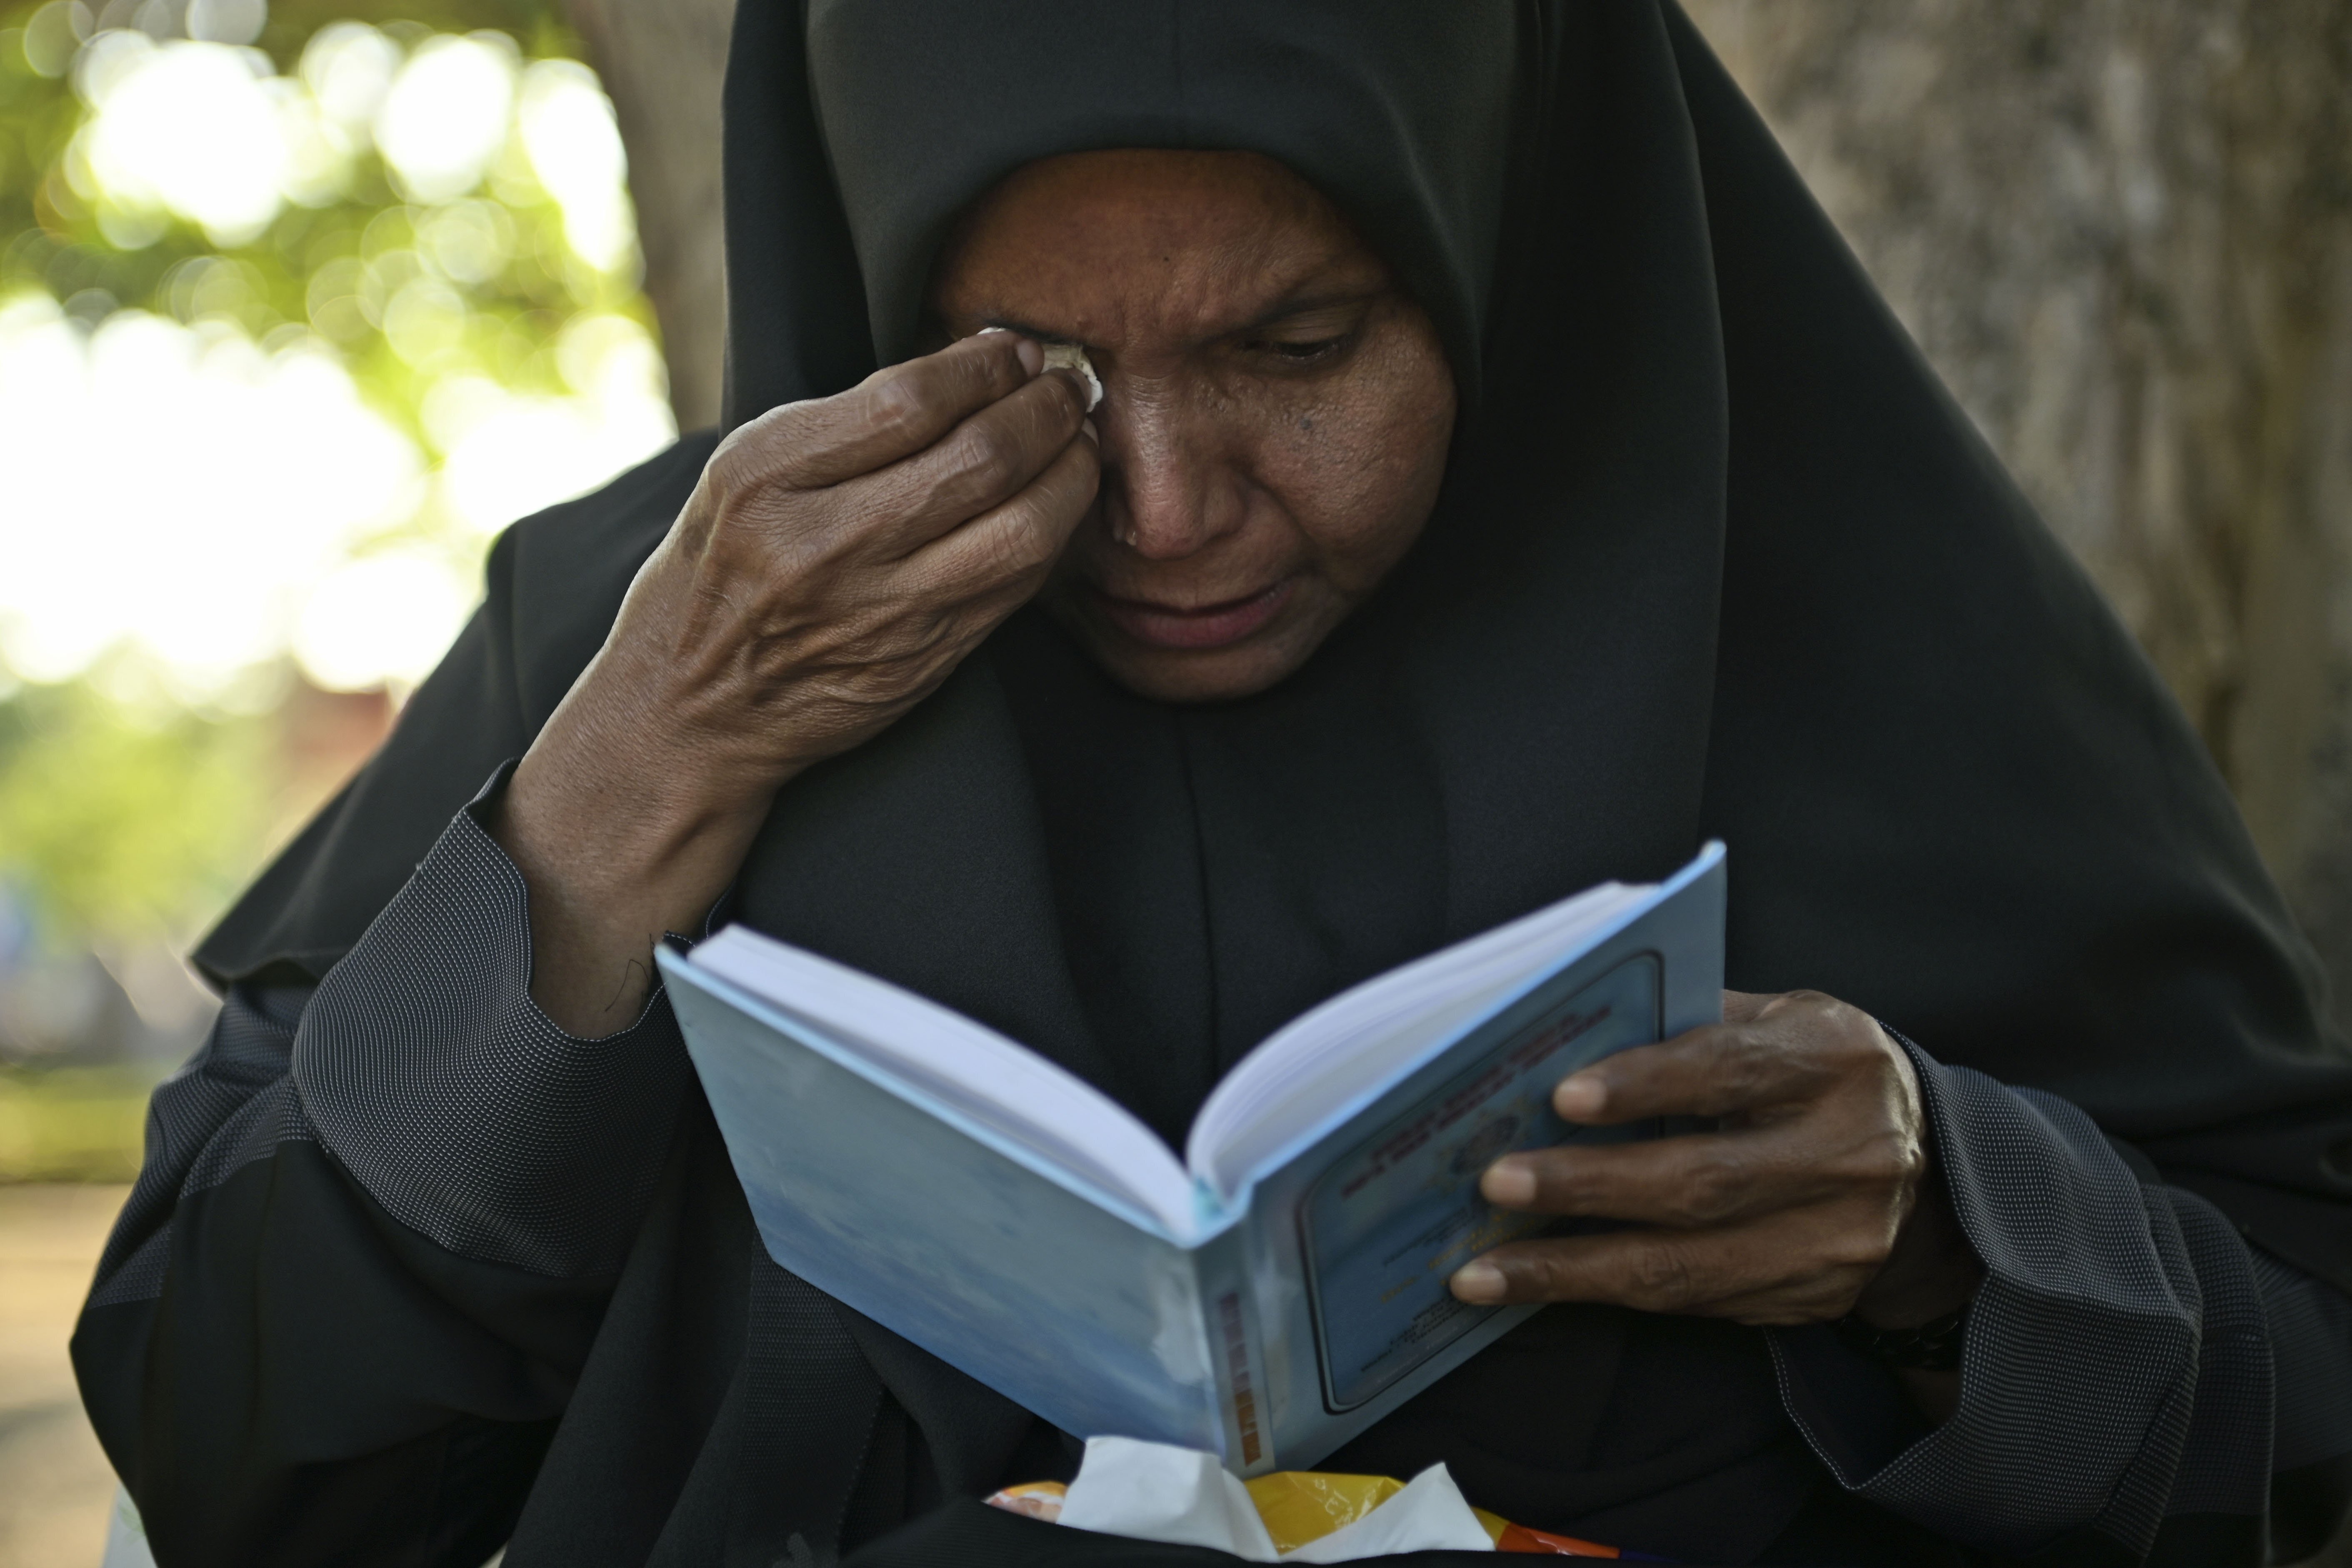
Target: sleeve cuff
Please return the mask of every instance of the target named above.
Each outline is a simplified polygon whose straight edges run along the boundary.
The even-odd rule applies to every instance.
[[[294,1045],[294,1080],[319,1138],[359,1184],[394,1217],[455,1254],[566,1278],[615,1268],[651,1186],[690,1071],[667,1000],[656,985],[636,1022],[617,1034],[588,1041],[560,1029],[530,997],[531,947],[527,889],[520,873],[482,825],[512,770],[508,763],[454,820],[405,886],[321,986],[305,1014]]]
[[[2177,1207],[2140,1184],[2084,1111],[2053,1095],[2007,1087],[1969,1068],[1946,1067],[1890,1029],[1915,1065],[1937,1161],[1959,1226],[1986,1268],[1965,1330],[1959,1408],[1941,1426],[1925,1430],[1889,1373],[1854,1355],[1823,1327],[1773,1332],[1773,1353],[1787,1409],[1842,1486],[1949,1538],[1988,1550],[2022,1555],[2086,1526],[2124,1540],[2150,1539],[2168,1501],[2165,1485],[2140,1498],[2132,1486],[2177,1465],[2200,1391],[2199,1355],[2204,1299]]]
[[[495,837],[495,814],[520,759],[516,757],[501,763],[461,813],[472,820],[501,860],[521,876]],[[731,881],[706,913],[695,933],[664,931],[664,943],[684,953],[710,937],[731,918],[736,896],[736,884]],[[666,984],[658,972],[655,973],[645,1009],[629,1027],[616,1033],[625,1034],[641,1024],[662,994]],[[562,1031],[551,1019],[546,1019],[548,1028]]]

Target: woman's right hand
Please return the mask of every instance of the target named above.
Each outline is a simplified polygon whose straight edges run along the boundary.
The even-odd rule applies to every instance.
[[[651,950],[665,930],[691,930],[731,879],[780,786],[807,765],[868,740],[929,694],[986,635],[1036,592],[1094,498],[1098,468],[1084,389],[1069,372],[1041,373],[1042,350],[1013,333],[987,333],[878,373],[847,393],[777,408],[732,432],[718,447],[670,533],[639,572],[606,640],[520,763],[502,801],[495,833],[530,884],[535,1000],[567,1032],[593,1038],[628,1026],[651,985]]]

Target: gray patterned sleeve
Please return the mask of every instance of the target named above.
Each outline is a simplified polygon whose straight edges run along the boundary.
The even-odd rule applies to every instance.
[[[600,1040],[580,1040],[559,1028],[530,998],[530,938],[525,882],[481,822],[508,770],[453,821],[409,882],[319,987],[235,987],[205,1047],[152,1099],[146,1163],[101,1268],[93,1306],[149,1298],[161,1290],[174,1209],[293,1142],[318,1145],[383,1210],[451,1255],[566,1279],[615,1270],[655,1178],[689,1071],[673,1015],[657,987],[631,1027]]]
[[[1986,1268],[1967,1326],[1958,1411],[1940,1426],[1923,1431],[1885,1374],[1819,1329],[1775,1331],[1773,1350],[1786,1405],[1816,1452],[1845,1489],[1948,1538],[2005,1556],[2059,1549],[2130,1563],[2147,1560],[2165,1536],[2241,1542],[2258,1552],[2273,1474],[2352,1450],[2352,1306],[2327,1287],[2252,1248],[2204,1199],[2140,1177],[2084,1113],[2063,1099],[1939,1064],[1905,1040],[1919,1073],[1940,1168],[1962,1228]]]
[[[690,1072],[667,1001],[657,991],[632,1027],[599,1041],[564,1035],[530,1000],[530,942],[524,882],[478,820],[504,773],[461,816],[324,984],[234,986],[205,1047],[152,1098],[145,1166],[104,1257],[72,1344],[77,1376],[100,1441],[140,1507],[161,1562],[287,1562],[289,1541],[366,1541],[355,1563],[479,1563],[508,1535],[589,1350],[687,1106]]]
[[[291,1067],[296,1094],[320,1141],[384,1210],[453,1254],[563,1277],[615,1270],[650,1190],[688,1070],[673,1015],[657,987],[630,1027],[600,1040],[583,1040],[563,1032],[532,1002],[527,890],[520,873],[483,827],[479,803],[458,815],[407,886],[320,988],[295,1034]]]

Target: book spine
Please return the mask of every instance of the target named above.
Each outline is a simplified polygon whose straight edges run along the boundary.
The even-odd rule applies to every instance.
[[[1225,1468],[1244,1479],[1270,1471],[1276,1467],[1263,1324],[1247,1270],[1246,1224],[1232,1226],[1193,1252],[1207,1344],[1215,1375],[1215,1394]]]

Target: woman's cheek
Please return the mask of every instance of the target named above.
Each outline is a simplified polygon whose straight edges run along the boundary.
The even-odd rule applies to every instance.
[[[1259,479],[1320,551],[1346,544],[1352,534],[1378,525],[1366,516],[1365,506],[1385,488],[1378,474],[1366,471],[1380,465],[1375,431],[1347,401],[1320,396],[1286,400],[1286,405],[1261,422],[1255,468]]]
[[[1381,575],[1412,544],[1434,503],[1451,430],[1450,396],[1436,409],[1425,400],[1412,407],[1391,396],[1333,407],[1320,427],[1324,437],[1312,455],[1314,479],[1298,498],[1297,516],[1328,552],[1347,557],[1353,577]],[[1367,592],[1373,583],[1368,581],[1356,585]]]

